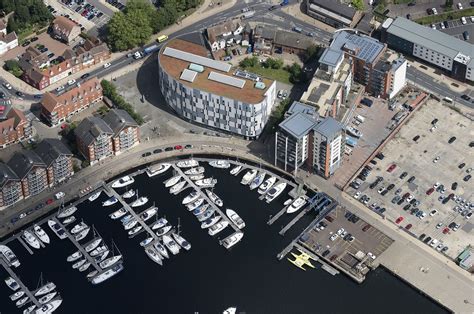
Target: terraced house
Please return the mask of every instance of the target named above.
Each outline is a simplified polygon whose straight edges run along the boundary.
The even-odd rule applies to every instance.
[[[35,153],[39,156],[46,166],[48,181],[49,185],[52,186],[56,185],[66,180],[74,174],[72,159],[73,155],[67,146],[58,139],[44,139],[35,149]]]
[[[9,166],[3,163],[0,163],[0,209],[7,207],[14,204],[19,200],[23,199],[23,197],[20,179],[18,177],[12,170]]]
[[[139,144],[139,130],[138,125],[132,117],[124,110],[119,109],[115,109],[109,111],[104,117],[103,119],[108,126],[112,129],[113,133],[112,137],[113,147],[115,155],[117,155],[128,149],[133,147]]]
[[[46,188],[48,187],[48,183],[46,167],[45,163],[41,159],[34,151],[24,150],[14,154],[7,164],[13,171],[21,181],[21,185],[24,198],[39,194]]]
[[[77,147],[80,152],[90,163],[92,165],[108,157],[113,155],[114,151],[112,139],[114,132],[101,118],[95,117],[87,117],[82,121],[74,131],[76,138]]]
[[[0,122],[0,148],[4,148],[10,145],[26,139],[31,137],[32,133],[32,129],[31,124],[26,118],[22,111],[15,109],[10,109],[6,115],[4,120]]]

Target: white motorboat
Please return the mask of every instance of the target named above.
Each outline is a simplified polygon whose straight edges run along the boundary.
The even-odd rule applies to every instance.
[[[239,242],[243,237],[243,232],[237,232],[233,234],[221,241],[222,245],[227,249],[229,249]]]
[[[118,261],[122,259],[122,255],[118,255],[110,257],[99,263],[99,266],[103,269],[105,269],[113,265],[118,262]]]
[[[163,263],[162,259],[160,255],[155,248],[151,247],[148,247],[144,249],[147,255],[148,255],[151,260],[160,265],[163,265]]]
[[[11,301],[15,301],[22,297],[25,293],[25,291],[21,290],[16,292],[11,295],[10,296]]]
[[[118,202],[118,199],[114,196],[113,196],[101,204],[105,207],[113,205]]]
[[[164,182],[166,188],[167,186],[167,188],[171,187],[180,181],[181,177],[180,175],[177,175],[169,179]]]
[[[30,306],[24,310],[23,309],[23,314],[33,314],[36,308],[36,305],[32,305]]]
[[[287,199],[283,204],[285,206],[287,206],[291,204],[294,200],[291,198]]]
[[[119,188],[127,186],[135,182],[133,177],[127,176],[125,176],[121,178],[112,183],[112,188]]]
[[[131,220],[124,225],[124,229],[126,230],[130,230],[136,226],[138,222],[136,219],[133,219]]]
[[[108,251],[108,249],[106,245],[104,244],[100,246],[90,252],[90,256],[93,257],[95,257],[101,254],[106,251]]]
[[[139,217],[145,222],[153,217],[157,212],[158,208],[154,206],[149,208],[148,209],[141,213]]]
[[[79,266],[79,271],[82,272],[86,271],[90,266],[91,264],[92,263],[88,262],[84,264],[80,267]]]
[[[22,298],[17,301],[15,302],[17,303],[15,303],[17,307],[22,307],[28,300],[29,302],[29,298],[30,297],[26,296]]]
[[[242,168],[242,165],[237,165],[237,166],[233,168],[230,172],[230,174],[235,176],[239,173]]]
[[[275,183],[277,178],[272,176],[272,177],[269,178],[262,183],[259,188],[258,191],[259,194],[264,194],[270,190],[271,188]]]
[[[127,223],[133,219],[134,219],[133,215],[131,214],[127,214],[127,215],[121,218],[120,220],[123,225],[127,224]]]
[[[88,200],[91,202],[95,201],[101,194],[102,190],[97,191],[99,192],[93,193],[93,194],[89,196]]]
[[[146,172],[149,178],[165,172],[169,169],[172,165],[168,163],[163,163],[161,164],[153,165],[147,168]]]
[[[230,209],[226,209],[226,214],[233,223],[240,229],[244,228],[245,227],[245,223],[242,219],[234,210]]]
[[[81,259],[83,260],[80,260],[74,263],[72,266],[73,269],[77,269],[83,265],[85,263],[86,263],[87,260],[85,259]]]
[[[183,160],[176,163],[176,167],[177,166],[180,168],[187,168],[196,167],[200,164],[199,163],[198,161],[193,159],[188,159],[190,160]]]
[[[165,227],[158,229],[158,231],[156,233],[157,236],[162,236],[169,232],[172,228],[172,226],[165,226]]]
[[[37,309],[35,313],[38,314],[49,314],[54,312],[61,304],[62,303],[62,299],[58,299],[51,301],[51,302],[44,305],[42,307]]]
[[[189,176],[189,179],[193,180],[191,181],[196,181],[201,180],[205,178],[204,174],[200,174],[196,175],[193,175]]]
[[[134,228],[129,231],[128,230],[128,235],[131,236],[135,235],[137,233],[143,229],[143,226],[140,225]]]
[[[237,308],[235,307],[231,307],[227,308],[227,309],[223,311],[223,314],[236,314]]]
[[[93,270],[93,271],[87,274],[87,278],[89,279],[97,275],[98,274],[98,270]]]
[[[351,126],[347,126],[346,128],[346,132],[355,137],[359,138],[363,136],[363,134],[357,129]]]
[[[203,204],[204,200],[204,198],[200,198],[195,201],[186,205],[186,206],[188,210],[188,211],[192,211]]]
[[[164,235],[163,238],[164,245],[167,247],[170,252],[174,255],[178,254],[180,250],[180,246],[169,236],[168,235]]]
[[[272,187],[268,192],[265,197],[266,198],[266,202],[269,203],[275,199],[285,190],[287,183],[285,182],[280,182]]]
[[[195,181],[195,184],[200,187],[214,187],[217,182],[217,179],[211,178],[206,178],[204,179],[203,179]]]
[[[57,295],[57,292],[51,292],[47,294],[38,299],[38,302],[42,304],[48,303],[50,301]]]
[[[167,250],[165,246],[159,242],[157,242],[154,244],[154,248],[160,253],[160,255],[166,258],[169,258],[169,255]]]
[[[41,296],[46,294],[52,291],[56,288],[56,285],[52,282],[48,282],[48,283],[39,288],[34,294],[36,296]]]
[[[116,219],[121,218],[123,216],[127,213],[127,210],[124,208],[122,208],[118,210],[109,215],[110,218],[115,220]]]
[[[139,198],[132,203],[131,204],[130,206],[133,208],[141,206],[147,203],[148,202],[148,198],[146,197],[141,197]]]
[[[130,190],[126,192],[123,195],[122,193],[122,198],[125,199],[131,198],[131,197],[135,196],[136,192],[136,191],[132,189],[133,190]]]
[[[215,210],[214,208],[209,208],[203,213],[197,216],[198,221],[201,222],[205,221],[206,220],[212,216],[214,214]]]
[[[199,207],[194,210],[193,209],[193,214],[196,216],[203,214],[207,209],[209,206],[209,204],[205,204]]]
[[[67,262],[73,262],[77,260],[83,256],[82,252],[81,251],[77,251],[67,257]]]
[[[11,277],[7,277],[4,281],[9,288],[14,291],[18,290],[20,287],[18,283]]]
[[[296,198],[287,209],[286,213],[290,214],[295,212],[302,208],[307,202],[305,198],[306,197],[301,196],[297,198]]]
[[[178,194],[185,186],[187,182],[185,181],[181,181],[170,188],[170,193],[173,194]]]
[[[187,196],[183,199],[182,204],[185,205],[189,203],[193,202],[199,198],[199,193],[197,191],[193,191]]]
[[[97,248],[100,243],[102,242],[102,238],[95,238],[85,246],[86,253],[92,251]]]
[[[20,263],[17,257],[9,247],[5,245],[1,245],[0,243],[0,251],[1,257],[2,255],[5,261],[6,261],[8,266],[20,267]]]
[[[65,226],[70,224],[71,223],[76,221],[76,217],[75,216],[71,216],[67,218],[62,221],[62,224]]]
[[[30,231],[26,230],[25,230],[22,235],[21,237],[32,247],[36,249],[40,249],[40,243],[38,240]]]
[[[99,284],[109,279],[119,273],[124,269],[124,267],[122,263],[120,263],[113,266],[113,267],[100,274],[93,277],[91,281],[93,285]]]
[[[191,249],[191,244],[183,238],[183,237],[176,233],[172,233],[172,235],[175,241],[183,248],[188,251]]]
[[[226,228],[229,224],[230,223],[226,220],[221,220],[212,226],[208,228],[208,234],[212,236],[216,235],[217,234]]]
[[[215,168],[224,169],[228,169],[230,166],[230,162],[226,160],[213,160],[209,162],[209,165]]]
[[[152,243],[154,239],[153,237],[149,237],[145,239],[140,242],[140,246],[144,247],[151,243],[151,241]]]
[[[167,218],[161,218],[157,220],[151,227],[152,230],[155,230],[163,227],[169,222],[165,219]]]
[[[196,175],[203,174],[205,172],[205,168],[203,167],[196,167],[185,171],[184,174],[189,175]]]
[[[221,218],[221,217],[222,216],[218,215],[217,216],[210,218],[209,217],[206,221],[202,222],[201,227],[203,229],[209,228],[210,227],[217,223]]]
[[[95,257],[94,258],[97,263],[99,263],[105,260],[109,254],[110,252],[110,250],[107,250],[105,251],[99,255]]]
[[[77,211],[77,207],[73,206],[72,206],[60,211],[60,212],[57,216],[57,218],[61,218],[60,219],[68,217],[75,213]]]
[[[266,174],[262,171],[253,179],[250,185],[250,190],[253,190],[259,187],[264,181]]]
[[[253,169],[251,169],[244,175],[241,181],[241,184],[246,185],[250,184],[254,179],[257,175],[257,170]]]
[[[79,241],[85,238],[89,232],[90,231],[90,227],[86,227],[86,228],[79,232],[80,233],[75,234],[75,240],[78,241]]]
[[[50,228],[56,235],[61,240],[66,238],[67,236],[67,235],[63,228],[53,220],[48,220],[48,224]]]
[[[82,222],[78,224],[73,227],[70,232],[74,235],[74,234],[78,233],[88,227],[88,225],[83,222]]]
[[[206,189],[206,193],[211,201],[217,205],[217,206],[221,207],[223,206],[223,202],[222,199],[217,196],[213,191]]]

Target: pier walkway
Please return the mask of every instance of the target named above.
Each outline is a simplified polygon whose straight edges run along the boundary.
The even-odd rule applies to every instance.
[[[0,258],[0,263],[13,279],[17,282],[20,287],[25,293],[25,295],[29,297],[29,302],[33,302],[37,307],[37,308],[41,308],[42,305],[40,304],[38,300],[34,295],[26,286],[9,266],[1,259]]]

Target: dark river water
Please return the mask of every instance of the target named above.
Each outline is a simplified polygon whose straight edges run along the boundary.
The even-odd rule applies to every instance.
[[[162,182],[171,176],[171,172],[149,179],[145,174],[135,177],[134,189],[138,189],[139,195],[150,197],[150,202],[139,210],[147,208],[153,201],[159,208],[158,216],[164,216],[175,226],[180,218],[182,235],[192,244],[192,249],[173,256],[160,267],[148,258],[139,244],[146,234],[129,239],[120,222],[111,220],[107,215],[119,208],[119,204],[104,208],[100,204],[107,198],[104,193],[93,203],[86,201],[79,206],[75,216],[94,226],[109,245],[113,240],[123,255],[125,268],[120,274],[97,286],[90,285],[85,274],[73,269],[65,258],[77,249],[68,239],[60,241],[45,224],[43,228],[51,236],[52,244],[30,256],[17,240],[9,244],[23,264],[16,271],[25,284],[32,290],[36,287],[41,273],[44,279],[55,282],[58,290],[64,301],[56,313],[220,313],[230,306],[236,306],[238,311],[250,313],[439,313],[445,310],[383,269],[379,269],[369,274],[367,280],[360,286],[342,274],[333,276],[319,268],[302,271],[285,260],[278,261],[276,256],[314,217],[307,215],[282,238],[277,232],[292,218],[283,215],[272,227],[266,224],[269,216],[278,212],[287,198],[284,194],[269,205],[258,199],[258,194],[239,184],[243,174],[237,177],[229,176],[228,171],[206,167],[206,175],[219,179],[214,191],[224,200],[224,206],[236,210],[246,223],[244,239],[229,251],[219,245],[219,240],[232,232],[230,226],[217,236],[213,238],[200,228],[200,223],[181,205],[181,201],[191,190],[187,190],[176,196],[170,195]],[[2,281],[8,274],[0,267],[2,278],[0,285],[0,313],[20,313],[8,297],[12,292]],[[89,234],[84,243],[93,237]]]

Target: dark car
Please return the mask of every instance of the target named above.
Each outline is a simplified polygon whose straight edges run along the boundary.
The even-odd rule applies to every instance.
[[[401,205],[404,201],[403,197],[402,199],[400,199],[397,203],[397,205]]]
[[[17,91],[16,94],[18,97],[23,97],[26,95],[20,91]]]
[[[19,219],[19,217],[15,217],[11,219],[11,223],[13,224],[17,222]]]
[[[411,183],[417,178],[415,176],[411,176],[408,180],[408,181],[406,182]]]
[[[462,163],[458,165],[459,170],[460,169],[464,168],[466,164],[464,163]]]
[[[6,94],[4,92],[0,92],[0,99],[2,99],[6,97]]]
[[[381,153],[378,153],[375,157],[381,160],[383,160],[385,156],[384,155],[384,154],[380,152]]]
[[[163,152],[163,150],[161,149],[155,149],[153,152],[153,154],[157,154]]]
[[[38,37],[32,37],[31,39],[30,37],[30,42],[34,42],[38,40]]]
[[[329,221],[329,222],[333,222],[334,220],[334,218],[330,216],[325,216],[325,219]]]
[[[422,240],[426,237],[426,233],[425,235],[424,233],[420,235],[419,238],[421,240]]]
[[[166,146],[165,151],[169,152],[167,151],[172,151],[173,149],[173,147],[167,147]]]
[[[193,147],[193,145],[189,144],[188,144],[183,147],[186,149],[192,149]]]
[[[412,205],[411,204],[407,204],[402,208],[406,211],[410,210],[410,209]]]
[[[41,94],[35,94],[34,97],[36,99],[40,99],[44,96]]]
[[[453,182],[451,188],[452,190],[456,190],[458,186],[458,183],[457,182]]]
[[[453,143],[456,139],[456,137],[452,136],[454,137],[451,137],[448,141],[449,144]]]
[[[327,256],[328,254],[329,256],[330,250],[325,250],[322,254],[323,257]]]
[[[464,94],[460,97],[463,99],[467,101],[468,101],[472,98],[471,97],[465,94]]]
[[[280,6],[276,5],[272,5],[269,9],[269,11],[271,11],[275,10]]]
[[[360,218],[356,215],[355,214],[351,216],[349,220],[350,221],[353,223],[357,223],[358,222]]]
[[[388,191],[389,189],[389,191],[393,189],[395,186],[394,184],[390,184],[387,188]]]
[[[420,137],[421,136],[417,135],[413,138],[413,141],[417,142]]]
[[[81,78],[81,79],[85,79],[89,77],[91,75],[88,73],[86,73],[82,75]]]
[[[50,53],[46,56],[50,59],[52,58],[56,55],[54,53]]]
[[[25,47],[29,45],[30,43],[30,41],[26,40],[28,41],[25,41],[22,45],[22,47]]]
[[[142,157],[146,157],[151,155],[151,152],[146,152],[142,154]]]
[[[386,189],[382,191],[381,195],[384,196],[390,191]]]
[[[97,18],[99,18],[103,16],[103,14],[104,13],[100,12],[97,14]]]
[[[464,177],[463,180],[463,181],[467,182],[471,179],[471,175],[468,175]]]
[[[412,2],[408,3],[408,6],[415,6],[416,4],[416,2]]]
[[[410,20],[411,18],[411,14],[407,14],[406,17],[406,18]]]
[[[377,161],[373,159],[369,162],[372,163],[370,164],[377,165]]]
[[[398,178],[403,179],[409,174],[407,172],[403,172],[400,176],[400,177]]]
[[[407,224],[405,227],[406,230],[410,230],[412,226],[412,224]]]
[[[423,242],[426,243],[430,242],[432,239],[429,235],[427,238],[425,238]]]

